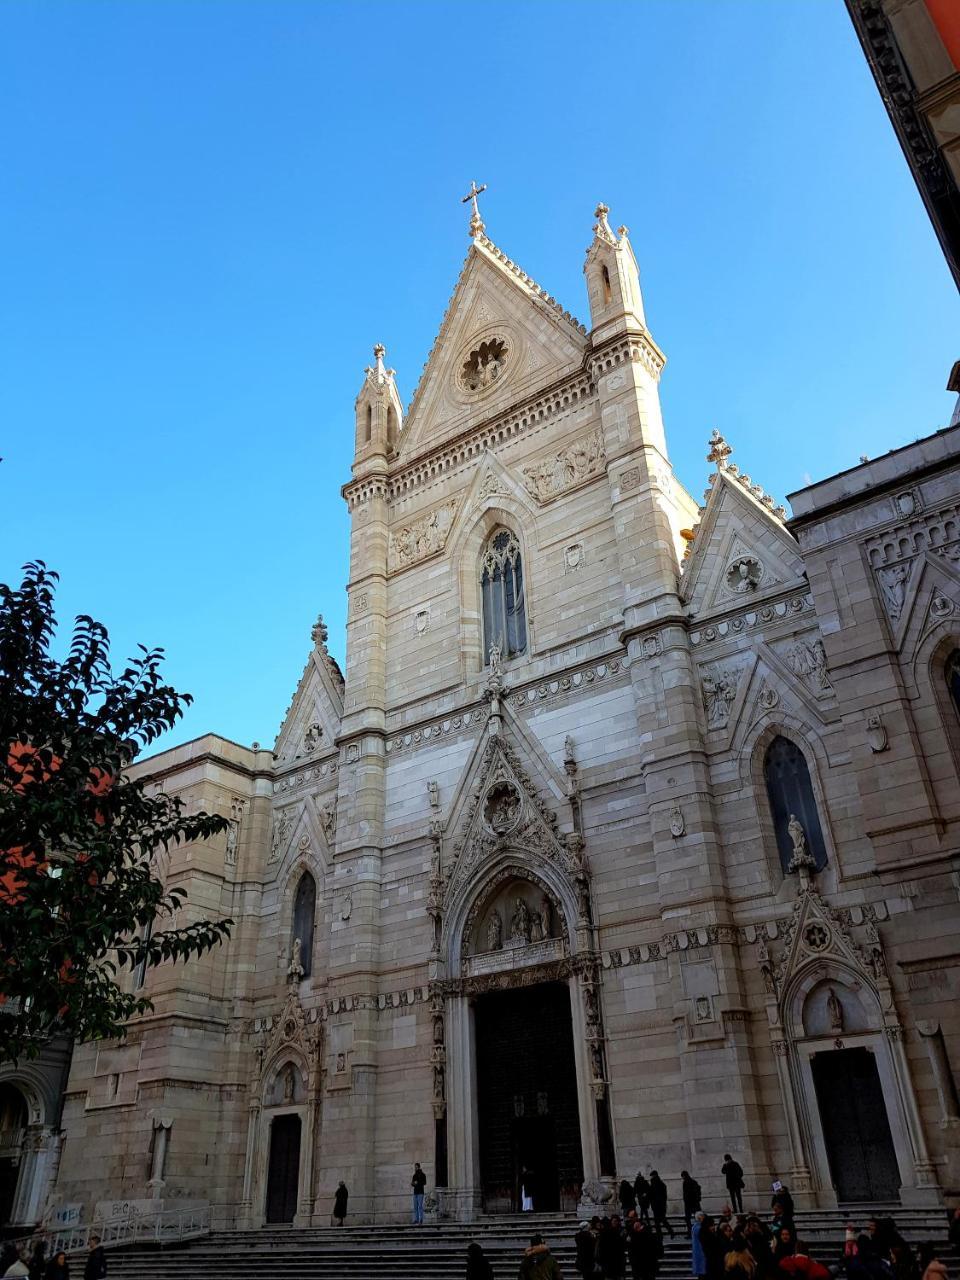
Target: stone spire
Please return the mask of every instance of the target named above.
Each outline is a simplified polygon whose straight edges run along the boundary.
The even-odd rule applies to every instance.
[[[601,201],[595,208],[596,223],[593,228],[594,238],[588,249],[584,269],[586,275],[593,330],[596,341],[601,341],[619,332],[646,330],[638,267],[630,243],[626,226],[619,226],[619,240],[612,230],[608,219],[609,207]]]
[[[374,458],[386,459],[395,453],[402,424],[403,411],[395,379],[397,371],[385,365],[385,346],[378,342],[373,349],[374,363],[364,369],[364,380],[355,404],[356,428],[354,475],[358,466]]]

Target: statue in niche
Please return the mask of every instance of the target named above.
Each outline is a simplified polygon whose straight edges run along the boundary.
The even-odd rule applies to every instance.
[[[805,831],[795,814],[791,814],[788,822],[787,831],[793,847],[790,863],[790,868],[797,868],[811,865],[812,861],[807,846]]]
[[[294,1101],[295,1083],[294,1068],[292,1064],[288,1064],[284,1072],[283,1077],[282,1089],[283,1101],[288,1103]]]
[[[518,895],[515,901],[515,907],[511,921],[510,937],[512,941],[519,941],[525,944],[530,942],[531,934],[531,921],[529,908],[523,898]]]
[[[304,971],[302,960],[302,943],[300,938],[296,937],[293,943],[291,959],[287,972],[288,976],[296,981],[303,977]]]
[[[486,947],[489,952],[501,949],[503,944],[503,924],[499,909],[494,908],[488,921],[486,933]]]
[[[490,676],[495,677],[502,676],[502,645],[500,641],[496,640],[489,646],[489,658]]]
[[[542,939],[548,939],[551,935],[551,903],[545,894],[542,898],[539,915],[540,931]]]
[[[831,1031],[844,1031],[844,1011],[841,1003],[834,988],[829,987],[826,1004]]]

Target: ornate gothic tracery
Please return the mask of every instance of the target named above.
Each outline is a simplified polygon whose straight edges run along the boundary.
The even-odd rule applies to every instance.
[[[486,544],[481,561],[481,584],[485,662],[490,663],[492,651],[496,650],[501,658],[509,658],[524,652],[527,646],[525,597],[520,546],[516,537],[511,531],[501,528],[496,531]]]

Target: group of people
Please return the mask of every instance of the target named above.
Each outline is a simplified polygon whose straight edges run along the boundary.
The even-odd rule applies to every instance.
[[[32,1280],[70,1280],[70,1266],[65,1251],[61,1250],[47,1257],[47,1241],[40,1239],[35,1242],[31,1251],[26,1256],[12,1243],[7,1243],[0,1251],[0,1277],[18,1280],[22,1277]],[[83,1274],[84,1280],[105,1280],[107,1273],[106,1255],[99,1236],[91,1235],[88,1242],[88,1251],[84,1261]]]

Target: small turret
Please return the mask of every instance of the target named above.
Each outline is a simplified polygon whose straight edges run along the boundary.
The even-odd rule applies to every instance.
[[[594,240],[588,249],[584,269],[586,275],[594,341],[602,329],[602,339],[624,329],[646,329],[638,268],[629,240],[627,227],[621,226],[614,235],[607,219],[609,207],[602,203],[596,209],[597,222],[594,228]]]
[[[395,371],[384,366],[385,347],[378,343],[374,348],[375,365],[365,368],[364,381],[355,404],[356,430],[354,473],[356,474],[360,464],[375,458],[389,459],[395,452],[402,424],[402,406],[395,382]]]

